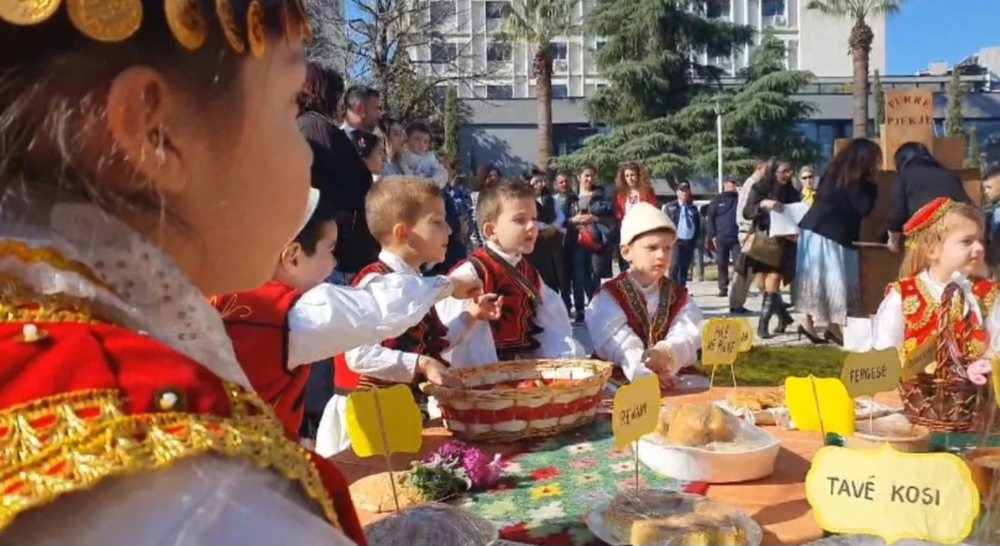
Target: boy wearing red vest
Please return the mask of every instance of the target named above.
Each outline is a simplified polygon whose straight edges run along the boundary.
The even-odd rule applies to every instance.
[[[450,295],[467,297],[480,288],[466,280],[453,281],[444,277],[425,278],[414,275],[388,275],[362,289],[342,287],[323,282],[331,273],[335,265],[332,252],[337,240],[337,225],[332,212],[321,208],[315,211],[297,237],[282,251],[272,280],[255,290],[212,297],[211,303],[219,310],[241,366],[256,391],[274,410],[290,437],[297,438],[304,411],[304,392],[310,369],[310,363],[325,359],[350,348],[400,334],[410,327],[439,300]],[[405,300],[397,296],[406,293]]]
[[[621,255],[630,265],[629,269],[603,284],[590,303],[586,312],[585,321],[598,357],[615,363],[617,377],[630,382],[651,374],[658,376],[663,389],[672,388],[680,377],[684,386],[708,386],[702,375],[693,368],[701,342],[702,313],[685,288],[676,285],[665,276],[669,270],[672,247],[676,239],[676,229],[672,221],[658,208],[645,202],[632,206],[623,219],[621,230]]]
[[[443,353],[466,332],[474,314],[481,315],[498,314],[496,296],[488,294],[468,304],[471,310],[445,325],[433,307],[420,317],[418,322],[399,336],[355,347],[335,359],[335,395],[327,405],[318,429],[316,450],[320,455],[329,456],[348,447],[350,442],[346,435],[346,396],[356,389],[382,388],[398,384],[409,384],[414,390],[415,398],[422,401],[425,397],[415,387],[423,380],[438,384],[447,380],[449,368]],[[366,214],[369,230],[382,246],[378,260],[362,269],[354,279],[354,287],[364,289],[393,272],[418,276],[421,266],[443,262],[451,231],[446,221],[444,200],[440,189],[429,179],[398,176],[381,179],[366,195]],[[410,294],[398,293],[397,300],[409,300]]]
[[[438,311],[445,321],[464,315],[473,321],[466,336],[454,344],[448,355],[454,365],[473,366],[526,358],[576,358],[583,355],[582,348],[573,336],[572,326],[565,306],[557,293],[543,283],[538,273],[523,257],[533,251],[538,235],[538,219],[535,191],[524,182],[511,181],[498,184],[480,193],[476,210],[477,223],[486,243],[452,271],[453,277],[482,279],[484,292],[499,295],[500,315],[496,318],[479,316],[476,311],[470,312],[463,303],[450,299],[438,305]]]

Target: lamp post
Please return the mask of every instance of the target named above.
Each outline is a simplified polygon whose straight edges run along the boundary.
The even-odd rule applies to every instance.
[[[721,194],[723,190],[723,126],[722,109],[720,100],[716,97],[714,110],[716,115],[717,149],[717,191]]]

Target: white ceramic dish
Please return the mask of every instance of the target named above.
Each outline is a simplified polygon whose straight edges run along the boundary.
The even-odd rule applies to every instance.
[[[638,459],[657,474],[681,480],[714,483],[736,483],[750,481],[766,477],[773,473],[777,456],[780,450],[780,442],[767,432],[729,414],[739,427],[738,435],[747,448],[733,450],[727,449],[719,450],[671,445],[657,435],[646,435],[638,441]]]
[[[601,541],[612,546],[629,546],[628,537],[619,537],[607,527],[603,520],[603,514],[610,501],[606,501],[600,504],[589,513],[586,519],[588,529]],[[763,540],[763,532],[761,528],[752,518],[741,512],[737,520],[739,525],[747,532],[748,546],[760,546]],[[681,495],[693,502],[710,502],[701,497],[693,495]],[[679,544],[670,546],[685,546]]]

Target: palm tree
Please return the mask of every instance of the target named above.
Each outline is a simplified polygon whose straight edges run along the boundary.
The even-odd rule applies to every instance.
[[[568,34],[573,26],[573,13],[579,0],[523,0],[510,2],[510,8],[503,22],[501,36],[511,43],[525,43],[533,53],[533,69],[536,79],[536,93],[538,136],[538,165],[540,169],[547,172],[552,151],[552,84],[553,64],[551,43],[554,38]]]
[[[853,137],[858,138],[866,138],[868,133],[869,60],[874,33],[866,21],[871,16],[890,15],[898,11],[905,0],[810,0],[806,7],[839,18],[850,18],[854,22],[849,40],[850,51],[853,59]]]

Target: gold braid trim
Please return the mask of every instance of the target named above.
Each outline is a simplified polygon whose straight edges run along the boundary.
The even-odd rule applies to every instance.
[[[19,279],[0,273],[0,323],[28,323],[41,322],[90,324],[95,323],[107,323],[108,321],[94,313],[88,300],[60,294],[42,295],[30,290]]]
[[[61,394],[6,409],[0,413],[0,451],[3,455],[0,478],[4,498],[0,504],[0,531],[5,530],[20,513],[42,506],[65,494],[87,490],[106,478],[165,468],[179,460],[211,453],[247,459],[262,468],[272,468],[287,478],[299,482],[307,495],[319,504],[328,520],[336,527],[340,528],[332,500],[306,450],[285,437],[281,426],[268,406],[258,397],[234,384],[225,384],[232,407],[232,416],[228,418],[212,415],[172,412],[126,415],[123,410],[122,393],[116,390],[90,390]]]
[[[16,259],[27,265],[45,264],[52,268],[60,271],[74,273],[94,284],[116,295],[118,294],[112,287],[97,276],[91,268],[81,262],[66,258],[59,250],[49,247],[33,247],[23,242],[15,240],[0,240],[0,259],[8,257]]]

